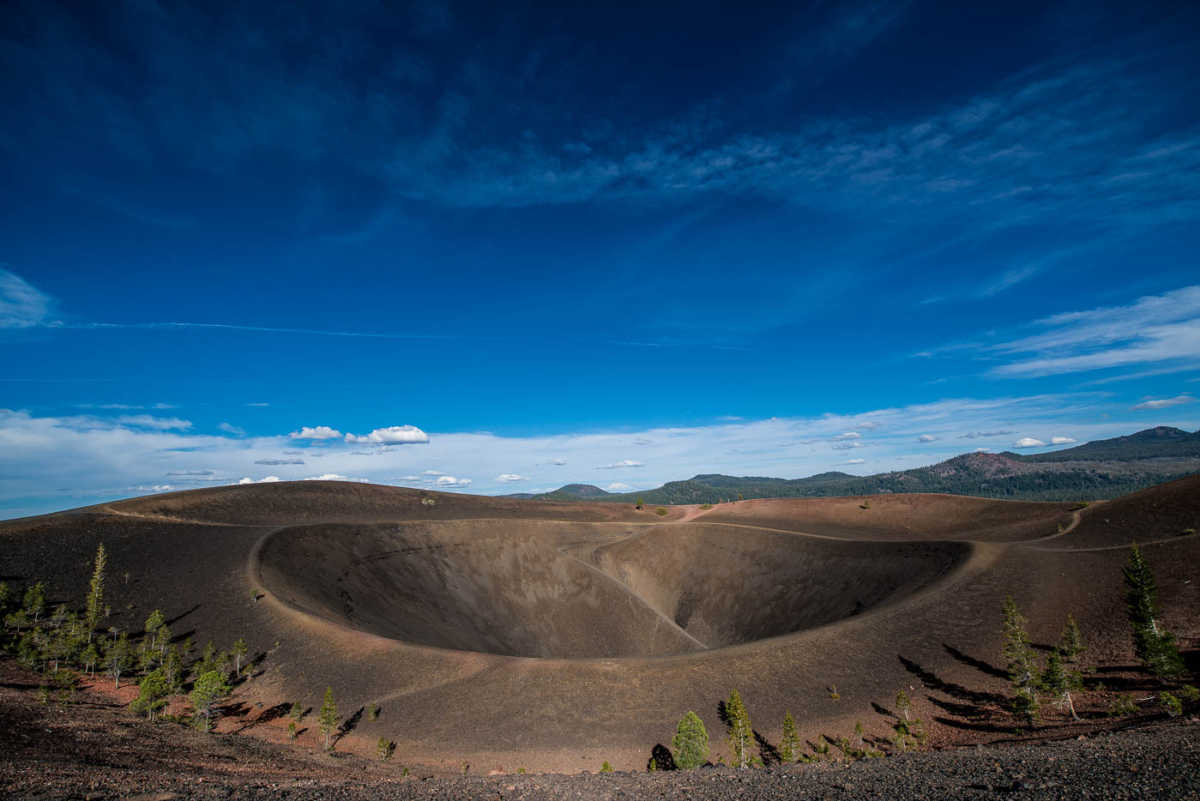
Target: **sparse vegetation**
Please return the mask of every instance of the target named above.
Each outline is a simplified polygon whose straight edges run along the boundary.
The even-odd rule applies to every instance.
[[[197,678],[189,697],[195,712],[196,727],[203,731],[210,730],[216,716],[215,705],[232,691],[224,676],[219,671],[211,670],[204,673]]]
[[[688,711],[679,722],[672,743],[673,756],[678,767],[682,769],[693,769],[707,762],[709,751],[709,737],[703,722],[694,711]]]
[[[101,616],[105,609],[103,601],[104,592],[105,572],[107,564],[107,553],[102,542],[98,547],[94,558],[93,571],[86,603],[85,622],[87,633],[87,642],[91,642],[93,633],[100,624]]]
[[[377,741],[376,755],[379,760],[385,762],[391,759],[395,750],[395,743],[391,740],[382,736]]]
[[[611,764],[606,760],[602,764],[599,772],[604,773],[609,773],[613,772],[613,768]]]
[[[781,761],[785,764],[790,764],[795,762],[800,758],[801,746],[794,719],[790,711],[786,711],[784,717],[779,751]]]
[[[319,728],[324,740],[324,746],[326,750],[330,750],[332,746],[331,738],[338,725],[338,712],[331,687],[327,687],[322,705],[318,716]]]
[[[369,703],[366,708],[366,714],[368,721],[375,721],[378,719],[380,711],[379,707],[374,703]]]
[[[668,510],[663,507],[658,507],[655,511],[656,514],[660,516],[664,516],[668,514]]]
[[[1004,643],[1002,651],[1013,694],[1011,706],[1014,715],[1027,725],[1033,725],[1039,717],[1039,701],[1037,693],[1038,675],[1034,654],[1026,629],[1026,620],[1010,596],[1004,603],[1003,616]]]
[[[1169,692],[1160,692],[1158,697],[1160,704],[1169,717],[1178,717],[1182,712],[1182,704],[1179,698]]]
[[[1185,673],[1184,665],[1173,635],[1160,626],[1157,619],[1160,612],[1157,601],[1157,588],[1155,579],[1138,546],[1134,544],[1123,572],[1128,616],[1131,626],[1135,653],[1149,672],[1160,679],[1176,677]]]
[[[726,715],[729,729],[728,738],[733,760],[733,767],[745,768],[750,764],[751,756],[751,747],[754,741],[752,727],[749,715],[738,691],[734,688],[725,704]]]

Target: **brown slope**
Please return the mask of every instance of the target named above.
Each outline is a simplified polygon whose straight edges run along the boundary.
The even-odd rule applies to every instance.
[[[1035,641],[1053,641],[1067,612],[1075,614],[1098,655],[1127,660],[1132,655],[1121,625],[1120,569],[1124,551],[1050,552],[1004,542],[974,544],[966,562],[903,595],[836,622],[727,648],[656,658],[538,659],[432,648],[373,634],[335,621],[336,597],[322,594],[316,615],[274,592],[254,603],[249,592],[261,588],[251,567],[254,550],[276,527],[257,524],[277,511],[287,525],[379,513],[383,523],[402,502],[413,523],[429,523],[421,514],[492,519],[499,537],[521,536],[525,519],[541,518],[561,552],[586,557],[597,534],[578,525],[604,518],[604,510],[574,504],[560,510],[542,503],[437,495],[434,507],[420,504],[421,493],[346,485],[354,502],[337,499],[337,486],[298,489],[308,506],[297,511],[296,485],[208,490],[165,508],[158,498],[118,505],[123,514],[104,514],[97,509],[0,525],[0,575],[47,578],[55,597],[81,599],[93,550],[100,540],[110,545],[112,624],[135,630],[155,606],[176,618],[172,630],[225,644],[245,635],[253,652],[266,651],[265,673],[242,691],[244,699],[318,705],[325,686],[332,686],[344,712],[374,700],[384,705],[379,721],[362,721],[355,734],[368,750],[380,734],[395,739],[405,761],[455,766],[460,763],[589,770],[605,758],[621,769],[643,765],[648,744],[669,739],[674,723],[686,709],[696,709],[718,735],[714,704],[735,686],[742,692],[760,731],[775,740],[784,710],[794,712],[805,736],[847,733],[861,719],[870,733],[885,734],[888,721],[872,713],[871,702],[889,704],[898,687],[911,687],[923,718],[955,717],[933,701],[962,704],[940,688],[957,685],[979,692],[1000,690],[1004,683],[970,660],[996,661],[999,644],[998,609],[1009,594],[1026,610]],[[764,518],[804,531],[824,521],[827,534],[870,541],[948,537],[1011,540],[1027,527],[1030,540],[1053,533],[1065,510],[1055,505],[1027,505],[1032,523],[1011,512],[1020,505],[978,506],[932,496],[875,498],[866,511],[851,499],[791,520],[777,508]],[[1196,538],[1183,538],[1145,549],[1158,575],[1168,622],[1188,643],[1199,627],[1193,613],[1199,583],[1189,572],[1200,560]],[[633,522],[611,528],[620,540],[641,530],[639,522],[670,529],[656,517],[609,505]],[[863,574],[834,566],[832,578],[863,582]],[[717,526],[734,539],[756,520]],[[159,516],[130,516],[162,512],[205,523],[176,522]],[[869,526],[847,518],[856,511],[871,515]],[[311,559],[343,558],[318,547]],[[769,604],[770,591],[746,581]],[[841,693],[835,701],[825,688],[833,682]],[[701,545],[693,552],[699,561],[709,550]],[[574,513],[574,523],[553,523]],[[730,582],[747,574],[733,570]]]

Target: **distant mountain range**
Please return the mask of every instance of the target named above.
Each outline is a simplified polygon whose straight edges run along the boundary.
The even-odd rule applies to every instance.
[[[931,466],[861,477],[839,472],[829,472],[798,479],[704,474],[641,492],[611,493],[590,484],[570,484],[548,493],[511,496],[538,500],[635,502],[640,499],[647,504],[680,504],[715,503],[742,498],[812,497],[890,493],[925,492],[1031,500],[1077,500],[1110,498],[1200,471],[1200,432],[1192,433],[1173,427],[1158,427],[1121,437],[1095,441],[1071,448],[1043,454],[991,453],[977,452],[964,454]]]

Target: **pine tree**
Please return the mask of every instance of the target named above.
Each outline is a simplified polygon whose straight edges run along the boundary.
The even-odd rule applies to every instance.
[[[170,689],[169,682],[161,668],[148,673],[139,684],[139,694],[131,706],[135,713],[146,712],[148,720],[153,720],[155,713],[166,705]]]
[[[1074,707],[1071,692],[1079,690],[1083,682],[1078,672],[1065,670],[1060,652],[1052,652],[1048,658],[1046,667],[1041,678],[1042,688],[1051,695],[1059,706],[1064,706],[1068,708],[1074,720],[1079,720]]]
[[[189,698],[196,713],[197,726],[203,731],[208,731],[211,727],[212,721],[215,716],[214,706],[216,702],[227,696],[231,690],[224,676],[218,670],[211,670],[199,676],[196,680]]]
[[[1138,546],[1134,544],[1131,549],[1129,560],[1123,570],[1124,582],[1126,590],[1127,614],[1131,624],[1135,653],[1151,673],[1160,678],[1178,676],[1184,672],[1184,665],[1173,635],[1158,624],[1157,619],[1159,612],[1155,579]]]
[[[906,692],[902,688],[897,694],[895,701],[897,709],[902,713],[906,722],[910,721],[911,702]]]
[[[183,666],[179,651],[177,647],[171,647],[167,652],[163,661],[162,670],[165,677],[172,692],[177,692],[182,688],[183,680]]]
[[[1013,692],[1012,708],[1015,715],[1031,726],[1037,719],[1039,704],[1036,687],[1038,678],[1034,654],[1025,628],[1026,620],[1010,596],[1005,602],[1003,610],[1004,645],[1002,651]]]
[[[781,742],[779,751],[782,762],[788,764],[796,762],[800,756],[800,741],[793,716],[790,711],[786,711],[783,723]]]
[[[338,724],[338,714],[331,687],[327,687],[322,706],[319,712],[319,727],[323,736],[326,750],[331,750],[331,737]]]
[[[99,625],[102,613],[105,607],[103,602],[105,575],[107,556],[104,544],[100,543],[97,548],[86,606],[85,619],[88,641],[91,642],[93,632]]]
[[[114,679],[114,687],[119,689],[120,676],[132,666],[132,655],[127,633],[122,632],[109,643],[105,656],[105,660],[109,673]]]
[[[235,660],[235,676],[240,679],[240,670],[241,660],[245,657],[248,652],[248,648],[247,644],[243,638],[239,637],[232,646],[231,652]]]
[[[1079,628],[1073,616],[1068,615],[1066,624],[1061,635],[1058,650],[1064,663],[1071,665],[1076,664],[1086,648]]]
[[[729,732],[728,736],[733,758],[733,765],[740,768],[748,766],[751,760],[751,745],[753,741],[753,731],[749,716],[739,693],[735,688],[726,703],[726,713],[728,718]]]
[[[699,767],[707,761],[709,753],[709,737],[702,721],[694,711],[688,711],[678,724],[677,729],[672,741],[672,747],[676,763],[680,769],[691,769]]]
[[[27,589],[23,598],[23,607],[25,612],[36,622],[44,611],[45,605],[45,588],[43,582],[39,581]]]
[[[381,736],[377,743],[377,755],[381,762],[390,760],[394,752],[395,746],[394,742],[385,737]]]

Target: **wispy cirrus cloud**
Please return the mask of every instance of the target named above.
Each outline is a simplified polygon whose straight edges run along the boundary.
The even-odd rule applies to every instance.
[[[52,299],[19,276],[0,266],[0,328],[19,329],[54,324],[50,317],[52,308]]]
[[[1197,400],[1193,396],[1185,394],[1169,398],[1153,399],[1147,399],[1131,407],[1136,410],[1156,410],[1191,403]]]
[[[1033,325],[1043,331],[1032,335],[985,347],[987,351],[1009,361],[992,369],[990,374],[1002,377],[1034,377],[1154,363],[1173,362],[1180,371],[1200,365],[1200,285],[1185,287],[1159,295],[1143,297],[1131,304],[1058,314],[1038,321]]]

